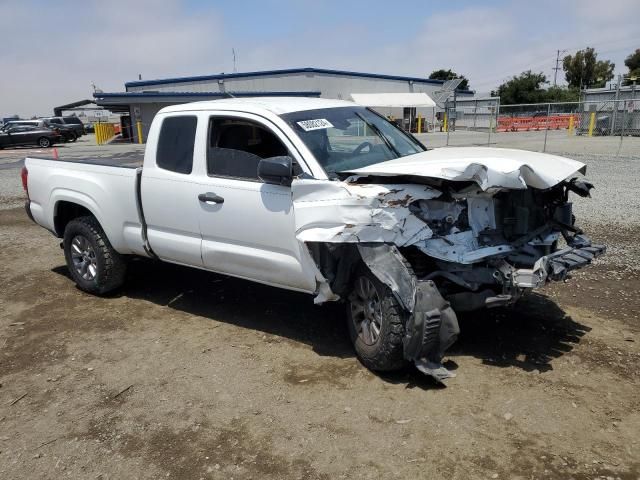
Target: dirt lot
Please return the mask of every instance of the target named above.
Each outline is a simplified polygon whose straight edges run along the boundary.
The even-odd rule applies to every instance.
[[[68,277],[58,240],[28,220],[21,207],[0,211],[0,478],[103,478],[403,478],[640,479],[640,283],[637,266],[616,263],[612,254],[565,284],[554,285],[523,300],[517,307],[461,317],[462,337],[449,353],[447,366],[458,373],[443,389],[413,370],[393,375],[374,375],[359,364],[350,345],[341,305],[313,306],[310,297],[193,270],[141,260],[131,263],[128,282],[120,293],[110,298],[95,298],[76,289]],[[611,251],[637,254],[637,222],[624,233],[597,222],[594,228]]]

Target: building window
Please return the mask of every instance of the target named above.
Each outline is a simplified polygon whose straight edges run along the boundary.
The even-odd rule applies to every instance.
[[[190,174],[192,170],[194,146],[197,122],[197,117],[193,116],[174,116],[165,118],[162,124],[156,154],[156,163],[158,167],[178,173],[185,174]]]

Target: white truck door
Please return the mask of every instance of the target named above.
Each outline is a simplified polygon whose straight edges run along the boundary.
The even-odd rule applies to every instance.
[[[202,266],[201,249],[201,239],[198,214],[200,203],[198,199],[199,188],[194,182],[194,156],[203,155],[203,148],[197,148],[195,140],[198,119],[196,115],[184,112],[159,115],[155,122],[161,122],[158,128],[152,128],[147,142],[141,187],[142,205],[147,226],[147,233],[150,245],[156,255],[163,260],[193,266]]]
[[[256,115],[231,113],[208,117],[206,176],[201,183],[200,224],[202,239],[202,258],[205,267],[212,270],[277,286],[313,293],[316,287],[314,273],[302,265],[300,245],[295,236],[294,214],[290,187],[263,183],[257,176],[257,166],[261,158],[289,155],[292,147],[288,139],[279,131]]]

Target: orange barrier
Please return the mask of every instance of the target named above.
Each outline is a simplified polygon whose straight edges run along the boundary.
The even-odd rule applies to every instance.
[[[496,131],[501,132],[531,131],[532,130],[538,131],[547,129],[552,130],[569,129],[571,117],[575,125],[579,120],[578,114],[559,114],[557,115],[544,116],[508,117],[499,117]]]

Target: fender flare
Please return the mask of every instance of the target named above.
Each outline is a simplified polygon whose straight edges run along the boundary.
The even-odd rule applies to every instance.
[[[108,238],[110,241],[113,236],[104,221],[104,215],[97,203],[92,198],[85,194],[80,192],[63,188],[56,188],[52,190],[49,200],[49,205],[52,205],[52,213],[51,211],[52,225],[55,231],[55,219],[57,215],[60,203],[61,202],[67,202],[75,204],[87,209],[97,220],[100,224]],[[61,237],[65,233],[56,231],[56,234]]]

